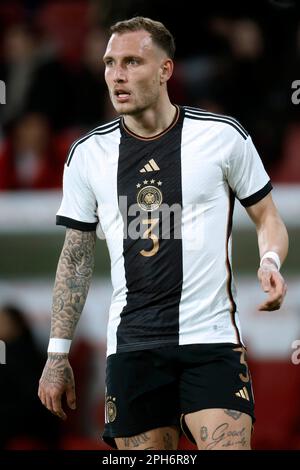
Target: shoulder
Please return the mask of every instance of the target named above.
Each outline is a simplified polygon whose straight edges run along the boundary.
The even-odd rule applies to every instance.
[[[238,136],[238,133],[245,141],[249,135],[248,133],[238,120],[231,116],[210,112],[199,108],[187,106],[183,106],[184,110],[185,118],[189,120],[203,124],[207,123],[210,127],[212,126],[218,131],[223,133],[229,137]]]
[[[78,150],[82,150],[93,138],[100,136],[105,136],[114,132],[119,129],[120,117],[119,117],[109,122],[99,126],[91,130],[73,142],[70,147],[67,157],[66,162],[67,166],[69,166],[75,152],[78,152]]]

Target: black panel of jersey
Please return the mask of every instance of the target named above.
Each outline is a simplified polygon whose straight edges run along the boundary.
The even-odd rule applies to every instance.
[[[119,152],[118,175],[118,197],[127,196],[127,206],[120,208],[124,222],[124,257],[127,292],[127,302],[121,314],[121,319],[117,332],[117,351],[125,351],[135,343],[135,349],[143,348],[150,342],[155,347],[155,340],[159,338],[159,344],[178,344],[179,324],[179,306],[182,290],[182,248],[181,225],[182,192],[181,171],[181,141],[183,116],[181,112],[174,127],[159,138],[149,139],[139,139],[129,134],[122,127]],[[151,230],[152,237],[143,238],[133,239],[130,229],[130,223],[136,220],[136,215],[127,215],[130,206],[137,206],[137,202],[144,206],[144,211],[137,207],[140,217],[140,233]],[[155,162],[157,170],[141,173],[140,169],[146,166],[151,160]],[[150,208],[154,207],[157,199],[161,204],[157,210],[147,211],[147,201]],[[164,212],[164,208],[171,208],[169,218]],[[142,330],[145,336],[139,335]]]

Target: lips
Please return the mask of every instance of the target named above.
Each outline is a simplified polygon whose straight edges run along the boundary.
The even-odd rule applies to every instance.
[[[129,96],[130,94],[131,93],[126,90],[122,89],[116,89],[114,92],[114,93],[117,97],[122,96]]]
[[[116,89],[114,92],[114,94],[116,98],[117,101],[123,103],[129,100],[130,94],[131,93],[126,90],[122,89]]]

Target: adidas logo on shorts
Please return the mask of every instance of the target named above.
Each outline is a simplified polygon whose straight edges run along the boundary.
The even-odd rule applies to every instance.
[[[247,390],[246,387],[243,387],[243,388],[239,390],[239,391],[235,393],[236,396],[247,400],[250,401],[249,395]]]

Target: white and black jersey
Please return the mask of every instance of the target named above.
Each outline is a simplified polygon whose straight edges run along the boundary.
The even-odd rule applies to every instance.
[[[177,115],[170,127],[154,138],[143,138],[132,133],[121,118],[95,129],[72,145],[65,165],[63,185],[63,199],[57,215],[57,224],[80,230],[96,230],[98,226],[105,235],[110,255],[113,290],[108,327],[107,354],[172,345],[227,342],[238,343],[242,342],[231,263],[231,230],[234,199],[238,198],[244,207],[255,204],[269,193],[272,188],[269,178],[249,135],[235,119],[189,107],[177,107]]]

